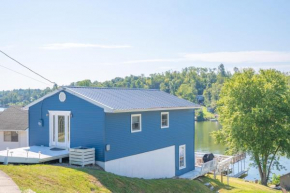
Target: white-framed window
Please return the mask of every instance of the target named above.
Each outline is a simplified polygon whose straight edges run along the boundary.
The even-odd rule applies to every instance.
[[[14,131],[4,131],[4,141],[7,142],[18,142],[18,132]]]
[[[169,112],[161,112],[161,128],[168,128],[169,126]]]
[[[179,169],[183,169],[186,168],[186,145],[180,145],[179,148]]]
[[[140,132],[142,129],[142,125],[141,114],[132,114],[131,117],[131,133],[138,132]]]

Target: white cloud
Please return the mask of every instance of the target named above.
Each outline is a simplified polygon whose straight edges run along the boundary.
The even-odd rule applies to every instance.
[[[138,60],[134,60],[130,61],[122,62],[124,64],[128,64],[143,63],[149,63],[164,62],[177,62],[187,60],[184,58],[175,58],[170,59],[152,59]]]
[[[285,52],[265,51],[242,51],[238,52],[222,52],[200,53],[192,53],[184,54],[183,57],[188,60],[193,61],[210,62],[231,63],[256,63],[277,62],[290,62],[290,52]]]
[[[62,49],[79,48],[95,48],[112,49],[125,48],[129,48],[132,46],[126,45],[108,45],[92,44],[74,43],[55,43],[53,44],[48,44],[41,47],[44,49],[48,49],[55,50]]]
[[[150,63],[181,62],[204,62],[227,63],[273,63],[286,62],[290,62],[290,52],[285,52],[265,51],[241,51],[237,52],[220,52],[198,53],[190,53],[180,54],[180,56],[176,58],[160,59],[152,59],[134,60],[122,62],[124,64]]]

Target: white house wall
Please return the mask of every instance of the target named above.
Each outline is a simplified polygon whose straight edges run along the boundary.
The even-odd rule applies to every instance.
[[[102,164],[105,170],[112,173],[123,176],[149,179],[160,178],[170,178],[175,176],[175,146],[168,147],[152,151],[135,155],[122,158],[106,162]]]
[[[0,150],[6,150],[7,146],[10,149],[22,147],[27,147],[28,145],[28,138],[27,140],[28,134],[27,136],[28,129],[24,131],[18,131],[18,142],[4,142],[4,131],[0,131]]]

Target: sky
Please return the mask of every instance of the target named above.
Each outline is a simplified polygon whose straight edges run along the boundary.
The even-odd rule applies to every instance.
[[[0,49],[40,74],[59,85],[67,85],[73,82],[86,79],[101,81],[109,80],[116,77],[124,77],[130,75],[148,75],[169,70],[180,70],[188,66],[215,68],[220,64],[224,64],[227,70],[232,71],[234,67],[243,68],[251,67],[257,70],[272,68],[285,72],[290,71],[290,0],[262,0],[235,0],[212,1],[178,0],[130,0],[114,1],[64,0],[60,1],[56,0],[44,1],[2,0],[0,8]],[[0,53],[0,90],[53,87],[50,83],[38,77]]]

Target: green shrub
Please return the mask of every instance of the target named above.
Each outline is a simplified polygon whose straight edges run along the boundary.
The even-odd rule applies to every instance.
[[[276,185],[279,184],[280,184],[280,175],[273,174],[272,179],[272,183]]]

